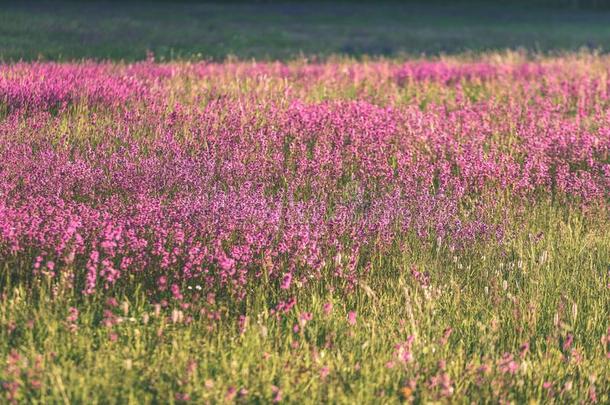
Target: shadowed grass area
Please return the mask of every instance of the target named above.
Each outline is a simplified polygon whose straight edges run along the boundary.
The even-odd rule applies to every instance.
[[[275,59],[290,59],[302,54],[323,57],[333,54],[399,57],[409,55],[472,52],[519,47],[534,51],[573,50],[582,47],[610,49],[610,12],[601,10],[581,10],[528,6],[526,2],[511,6],[480,3],[451,4],[385,3],[284,3],[222,4],[190,2],[110,2],[20,1],[2,3],[0,10],[0,58],[7,61],[44,59],[67,60],[86,58],[138,60],[145,58],[149,49],[160,59],[190,58],[223,59],[230,55],[240,58]]]

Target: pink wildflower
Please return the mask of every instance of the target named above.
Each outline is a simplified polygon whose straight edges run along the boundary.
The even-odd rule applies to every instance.
[[[352,326],[356,325],[357,321],[357,313],[354,311],[349,311],[348,316],[348,324]]]

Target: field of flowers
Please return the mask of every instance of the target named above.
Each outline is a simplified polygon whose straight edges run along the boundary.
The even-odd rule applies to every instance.
[[[351,61],[268,63],[229,62],[221,63],[19,63],[0,66],[0,401],[44,403],[209,403],[224,402],[339,403],[456,402],[609,403],[610,395],[610,58],[586,53],[529,59],[517,54],[489,54],[473,60]]]

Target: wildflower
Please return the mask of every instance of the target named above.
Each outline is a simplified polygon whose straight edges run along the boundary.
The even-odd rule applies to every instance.
[[[349,311],[348,316],[348,324],[352,326],[356,325],[357,321],[356,319],[357,315],[355,311]]]
[[[232,271],[234,268],[236,263],[234,259],[231,258],[224,255],[220,258],[218,263],[222,270],[227,271]]]
[[[333,305],[332,302],[329,301],[323,305],[323,314],[327,316],[331,314],[333,309]]]
[[[163,275],[164,276],[160,276],[157,281],[157,287],[159,291],[165,291],[167,288],[167,277]]]
[[[241,315],[240,314],[238,321],[238,325],[239,333],[241,334],[245,333],[245,332],[247,328],[249,319],[247,316]]]
[[[447,344],[449,338],[453,331],[451,327],[448,327],[444,330],[443,335],[439,342],[440,345],[443,346]]]
[[[428,384],[431,389],[439,387],[441,391],[441,395],[445,397],[449,397],[453,394],[454,390],[453,383],[449,376],[446,372],[441,372],[431,378],[429,384]]]
[[[529,352],[530,345],[529,342],[524,342],[520,347],[520,356],[522,359],[526,357],[528,352]]]
[[[547,390],[547,394],[549,397],[553,397],[555,394],[554,390],[553,389],[553,383],[549,381],[545,381],[543,384],[543,389]]]
[[[414,358],[412,352],[412,345],[414,340],[414,336],[409,336],[405,342],[398,343],[395,347],[394,356],[401,362],[405,364],[412,362]]]
[[[313,317],[312,313],[308,312],[304,312],[299,315],[299,323],[301,327],[304,327],[307,323],[313,319]]]
[[[566,351],[570,348],[573,342],[573,336],[570,332],[566,337],[562,346],[563,350]]]
[[[273,394],[273,403],[279,403],[282,399],[282,390],[278,387],[274,385],[272,385],[271,388],[271,390]]]
[[[505,353],[502,357],[502,358],[499,362],[498,366],[500,371],[505,374],[516,374],[516,371],[517,373],[519,367],[517,363],[513,360],[513,356],[509,353]]]
[[[74,307],[70,307],[69,310],[69,314],[67,318],[67,321],[70,323],[75,323],[78,319],[79,313],[78,309]]]
[[[578,349],[574,348],[573,348],[571,352],[571,356],[572,362],[576,365],[581,364],[583,360],[583,357],[581,353]]]
[[[227,401],[232,401],[235,397],[237,393],[237,391],[235,387],[231,386],[229,386],[226,393],[225,397]]]
[[[180,287],[176,284],[172,284],[171,289],[172,295],[177,301],[181,301],[183,299],[183,295],[181,294]]]
[[[284,275],[284,276],[281,283],[280,288],[285,289],[289,289],[292,281],[292,273],[288,273]]]
[[[597,403],[597,395],[595,385],[591,385],[588,392],[589,400],[592,403]]]

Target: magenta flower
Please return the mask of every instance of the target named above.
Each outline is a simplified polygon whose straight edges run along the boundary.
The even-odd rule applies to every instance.
[[[498,213],[554,201],[586,217],[593,210],[608,211],[610,177],[606,71],[600,64],[563,59],[505,63],[432,61],[292,64],[278,63],[150,63],[120,64],[88,62],[3,64],[0,76],[0,261],[26,264],[15,270],[26,278],[53,277],[84,294],[112,296],[131,282],[153,301],[193,299],[212,330],[220,321],[223,305],[238,305],[263,281],[278,290],[269,293],[279,301],[269,311],[280,319],[296,306],[292,289],[330,277],[353,292],[373,268],[372,258],[403,244],[406,233],[455,258],[455,266],[460,268],[459,252],[484,242],[499,245],[513,231]],[[182,77],[221,95],[204,102],[175,102],[176,84]],[[414,89],[418,100],[432,88],[437,96],[423,109],[392,94],[382,100],[367,89],[400,89],[404,86]],[[427,300],[434,299],[435,280],[424,268],[412,267],[407,282]],[[87,112],[84,132],[104,136],[73,138],[73,107],[82,105]],[[291,90],[278,95],[276,87],[253,86],[233,92],[237,80],[260,82],[262,76]],[[473,102],[464,85],[468,80],[495,90]],[[337,97],[314,104],[310,91],[329,84]],[[340,97],[346,85],[359,89],[355,99]],[[414,351],[405,348],[395,362],[409,362]],[[561,348],[567,353],[574,350],[574,337],[567,337]],[[509,208],[497,197],[499,189],[512,200]],[[451,329],[447,329],[438,343],[449,345]],[[508,360],[500,366],[510,374],[516,360]],[[327,317],[334,311],[331,301],[321,307]],[[531,235],[530,242],[539,246],[545,235]],[[349,312],[348,325],[357,325],[356,312]],[[119,320],[107,315],[103,324],[113,325]],[[540,253],[540,264],[549,261],[548,252]],[[310,319],[298,318],[301,330]],[[365,293],[374,300],[376,292],[369,288]],[[516,271],[523,270],[523,261],[515,262]],[[187,323],[192,311],[183,306]]]
[[[78,319],[79,313],[78,309],[74,307],[70,307],[69,310],[69,314],[67,318],[67,321],[70,323],[75,323]]]
[[[273,392],[273,403],[277,403],[281,402],[282,398],[282,390],[278,387],[274,385],[272,385],[271,388],[272,394]]]
[[[328,366],[323,366],[320,370],[320,377],[322,380],[326,379],[326,377],[330,374],[330,370]]]
[[[357,315],[355,311],[349,311],[347,318],[348,320],[348,324],[352,326],[356,325],[357,321]]]
[[[280,288],[285,289],[289,289],[291,285],[292,279],[292,274],[290,273],[288,273],[284,275],[284,276],[281,283]]]
[[[323,314],[327,316],[331,314],[333,309],[333,303],[329,301],[323,305]]]

